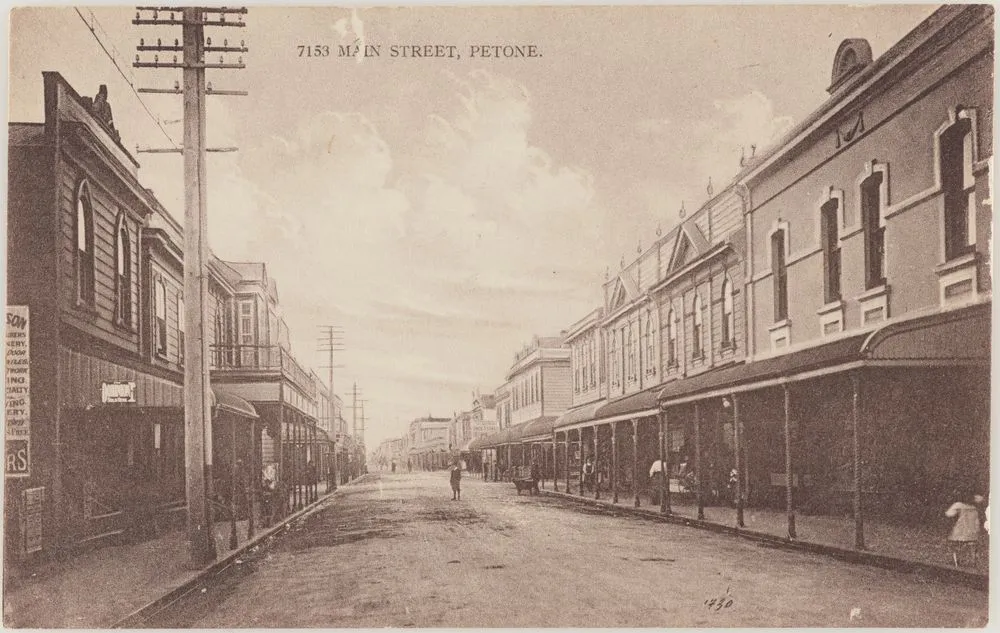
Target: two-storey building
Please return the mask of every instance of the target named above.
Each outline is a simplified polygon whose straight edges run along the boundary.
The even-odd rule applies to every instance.
[[[6,563],[123,535],[136,537],[170,521],[184,506],[184,434],[183,395],[184,304],[179,226],[138,179],[138,164],[125,147],[112,121],[104,87],[94,99],[81,96],[57,73],[43,73],[44,123],[10,123],[7,228],[8,339],[23,335],[23,368],[8,361],[8,394],[20,389],[24,400],[8,399],[5,488]],[[256,413],[250,404],[224,391],[215,392],[213,435],[222,427],[252,428]],[[235,289],[215,264],[209,268],[212,294],[224,298]],[[221,440],[213,445],[213,462],[221,461],[225,445]],[[232,477],[224,465],[213,473]]]
[[[863,515],[876,513],[935,521],[955,494],[985,493],[988,487],[990,309],[992,281],[990,271],[993,80],[993,10],[987,6],[946,5],[938,10],[876,60],[865,39],[844,40],[834,57],[827,100],[741,176],[751,197],[747,226],[751,249],[747,290],[753,381],[741,387],[750,501],[788,507],[790,535],[795,536],[794,511],[854,514],[856,544],[863,546]],[[781,386],[769,385],[768,377],[781,374]]]
[[[409,458],[412,463],[413,467],[425,470],[432,470],[446,467],[450,459],[448,448],[449,434],[451,423],[451,418],[436,418],[429,415],[411,421],[408,435],[409,447]]]
[[[672,429],[663,429],[658,396],[665,383],[683,380],[744,361],[746,327],[742,308],[745,250],[743,219],[744,201],[737,186],[729,186],[710,198],[689,217],[681,210],[681,221],[664,235],[658,230],[655,240],[603,284],[604,306],[572,325],[567,338],[573,350],[574,408],[556,422],[558,473],[575,492],[583,485],[598,497],[604,489],[616,500],[620,491],[630,491],[638,504],[640,492],[649,486],[649,467],[660,460],[661,451],[674,454],[673,465],[682,460],[693,433],[693,419],[689,414],[676,421]],[[712,455],[726,451],[722,423],[710,425],[715,443],[706,449]],[[720,454],[712,471],[718,479],[724,457]]]

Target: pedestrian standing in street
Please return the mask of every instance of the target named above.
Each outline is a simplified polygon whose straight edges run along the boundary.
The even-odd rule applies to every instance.
[[[974,496],[955,494],[959,499],[946,510],[945,515],[956,520],[948,539],[951,545],[954,565],[958,568],[964,557],[962,552],[969,551],[972,565],[978,562],[978,543],[981,527],[979,510],[976,503],[981,501],[982,497],[978,495]]]
[[[453,493],[453,500],[460,500],[460,492],[461,470],[458,463],[456,462],[452,464],[450,471],[450,483]]]

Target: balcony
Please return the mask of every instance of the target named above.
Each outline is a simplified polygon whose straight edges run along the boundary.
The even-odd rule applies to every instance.
[[[211,370],[216,371],[275,374],[287,379],[298,387],[312,399],[317,396],[316,385],[310,373],[303,368],[288,351],[278,346],[240,345],[212,345],[210,350],[211,356]]]

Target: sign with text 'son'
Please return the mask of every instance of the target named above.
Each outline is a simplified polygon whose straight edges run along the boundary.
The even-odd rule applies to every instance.
[[[136,401],[135,396],[136,384],[133,380],[128,382],[103,382],[101,393],[102,399],[102,403],[133,403]]]
[[[5,477],[26,477],[30,475],[30,365],[29,334],[29,310],[27,306],[8,306],[5,331],[6,350],[5,383],[6,389],[5,412]]]

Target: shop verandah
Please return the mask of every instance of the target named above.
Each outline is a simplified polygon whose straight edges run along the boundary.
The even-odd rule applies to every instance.
[[[555,463],[556,490],[640,506],[650,504],[664,512],[789,538],[946,564],[951,561],[946,540],[950,525],[943,511],[958,499],[988,494],[989,456],[989,304],[893,323],[871,334],[854,335],[819,346],[703,374],[604,404],[575,410],[561,417],[549,445]],[[981,554],[978,570],[985,571],[986,556]],[[502,467],[505,448],[496,449]]]

